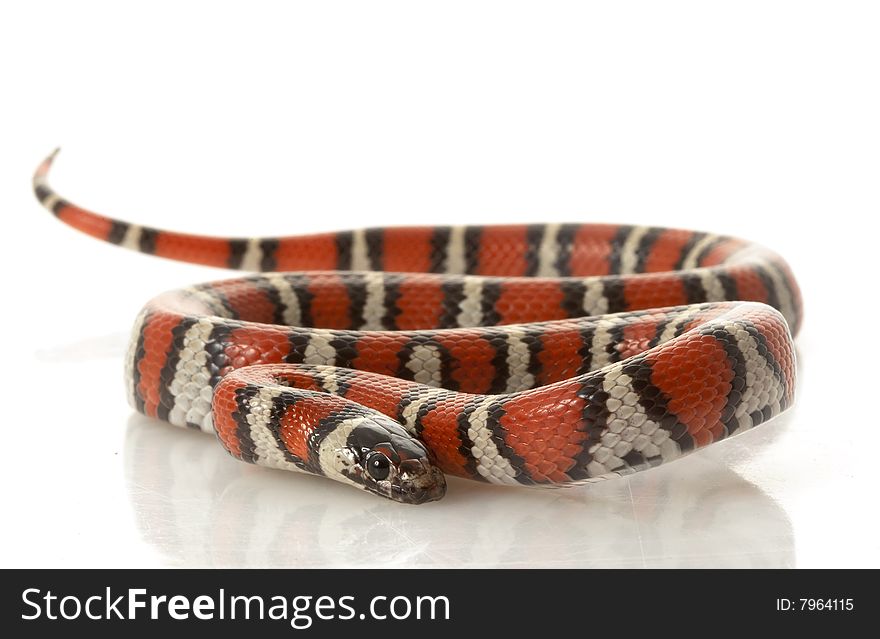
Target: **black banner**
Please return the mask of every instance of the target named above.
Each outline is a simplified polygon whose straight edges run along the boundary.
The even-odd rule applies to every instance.
[[[274,636],[340,636],[339,632],[414,632],[413,637],[451,637],[450,633],[492,633],[586,635],[599,631],[629,636],[633,631],[715,633],[718,629],[757,632],[854,628],[877,615],[875,572],[869,571],[567,570],[192,570],[26,570],[4,572],[2,582],[3,627],[36,632],[82,630],[92,636],[115,635],[133,628],[183,634],[227,624],[234,630]]]

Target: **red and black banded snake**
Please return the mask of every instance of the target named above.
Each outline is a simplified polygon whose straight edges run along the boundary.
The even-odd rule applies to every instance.
[[[53,191],[46,180],[55,153],[39,166],[32,183],[39,201],[65,223],[89,235],[131,249],[176,260],[264,273],[171,291],[149,301],[137,318],[124,364],[129,401],[139,413],[214,434],[235,458],[264,466],[322,475],[407,504],[441,499],[447,489],[444,473],[506,485],[560,486],[604,479],[650,468],[764,422],[791,406],[796,385],[792,336],[802,321],[801,295],[790,269],[778,255],[758,245],[728,236],[645,226],[578,224],[385,228],[277,238],[225,239],[163,231],[111,219],[71,204]]]

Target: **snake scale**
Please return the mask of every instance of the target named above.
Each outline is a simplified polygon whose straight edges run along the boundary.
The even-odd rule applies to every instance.
[[[400,502],[417,504],[440,499],[446,492],[445,473],[491,483],[520,486],[563,486],[604,479],[654,467],[767,421],[791,405],[795,388],[795,359],[792,338],[802,320],[802,299],[790,269],[778,255],[753,243],[722,235],[643,226],[576,224],[384,228],[276,238],[227,239],[183,234],[135,225],[90,212],[58,196],[46,181],[55,153],[41,164],[32,181],[37,199],[61,221],[96,238],[142,252],[192,263],[263,273],[166,292],[148,303],[137,317],[124,366],[128,397],[135,410],[178,426],[215,433],[227,451],[240,460],[274,468],[322,475]]]

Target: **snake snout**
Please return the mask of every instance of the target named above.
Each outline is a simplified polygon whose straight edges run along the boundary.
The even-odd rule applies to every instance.
[[[444,474],[426,458],[404,460],[400,465],[400,491],[401,501],[405,503],[420,504],[441,499],[445,495],[447,486]]]

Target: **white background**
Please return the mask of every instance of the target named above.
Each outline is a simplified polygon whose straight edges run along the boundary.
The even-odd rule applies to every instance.
[[[54,2],[5,3],[0,11],[0,206],[2,213],[2,481],[3,517],[0,560],[6,566],[878,566],[878,375],[876,265],[880,162],[880,22],[875,4],[850,2],[535,3],[463,2],[184,3]],[[121,359],[131,322],[142,304],[157,292],[228,274],[126,252],[70,231],[37,206],[30,192],[29,176],[43,155],[62,144],[52,181],[61,194],[87,207],[143,224],[218,235],[273,235],[403,223],[611,221],[697,228],[749,237],[787,257],[803,288],[807,319],[799,339],[800,381],[797,408],[767,425],[656,471],[587,488],[561,491],[506,490],[452,480],[446,500],[422,507],[400,506],[322,479],[269,471],[235,462],[211,438],[133,416],[123,397]]]

